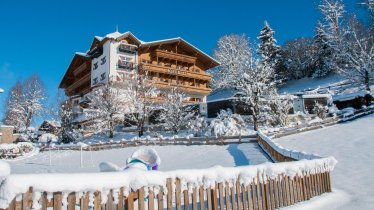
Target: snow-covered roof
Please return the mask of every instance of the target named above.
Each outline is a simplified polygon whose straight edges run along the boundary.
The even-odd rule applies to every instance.
[[[331,98],[331,95],[329,94],[310,94],[306,95],[303,95],[302,98]]]
[[[57,121],[46,120],[45,122],[55,127],[61,127],[61,123]]]
[[[207,96],[207,102],[211,102],[225,100],[229,99],[233,97],[234,97],[235,93],[236,93],[234,89],[223,89],[225,90],[216,91],[218,92],[212,93],[212,94]]]
[[[88,58],[91,57],[86,53],[81,52],[77,52],[74,54]]]
[[[368,92],[363,90],[364,91],[360,91],[352,93],[336,95],[333,96],[333,100],[336,101],[343,101],[352,100],[358,97],[364,97],[367,93],[368,95]]]

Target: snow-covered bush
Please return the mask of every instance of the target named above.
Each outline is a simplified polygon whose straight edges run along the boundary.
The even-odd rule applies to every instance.
[[[49,143],[54,142],[55,144],[58,140],[58,137],[53,134],[49,133],[44,133],[46,134],[43,134],[39,137],[38,142],[41,143]]]
[[[203,117],[197,116],[195,117],[189,121],[187,126],[193,134],[195,136],[202,136],[203,134],[206,130],[208,126],[208,125],[205,118]]]
[[[37,135],[37,130],[33,127],[29,127],[26,129],[22,129],[20,130],[21,134],[18,138],[17,140],[21,142],[26,142],[33,141],[37,140],[38,134]]]
[[[19,142],[21,143],[13,144],[0,144],[0,159],[10,159],[18,157],[30,152],[34,150],[34,146],[32,143],[26,142]]]
[[[241,116],[237,114],[233,114],[231,110],[227,109],[228,110],[221,110],[217,117],[218,118],[213,119],[207,129],[206,135],[209,136],[217,136],[215,137],[224,136],[230,136],[243,135],[247,134],[247,130],[245,126],[245,123]]]
[[[313,110],[313,113],[317,115],[317,117],[321,119],[325,119],[327,115],[328,107],[322,104],[317,102],[316,100],[315,102],[312,112]]]

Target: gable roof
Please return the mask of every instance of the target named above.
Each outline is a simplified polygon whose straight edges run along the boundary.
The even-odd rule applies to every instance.
[[[181,37],[177,37],[175,38],[167,39],[154,41],[148,42],[143,42],[145,43],[141,44],[141,47],[146,47],[158,45],[163,44],[167,44],[179,42],[184,43],[184,44],[189,46],[196,51],[201,55],[207,59],[211,60],[215,67],[216,66],[221,64],[216,60],[210,56],[193,45],[182,38]]]

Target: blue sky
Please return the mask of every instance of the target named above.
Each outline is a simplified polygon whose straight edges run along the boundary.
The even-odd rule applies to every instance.
[[[26,1],[1,1],[0,6],[0,40],[2,41],[0,51],[0,88],[5,89],[5,93],[0,94],[0,119],[3,115],[4,100],[9,89],[14,85],[17,79],[23,79],[34,73],[38,73],[44,82],[49,96],[55,97],[57,88],[74,53],[78,51],[86,51],[95,35],[103,36],[114,31],[117,24],[120,32],[131,31],[140,39],[146,41],[176,37],[180,36],[209,54],[213,52],[218,38],[226,34],[237,33],[245,33],[254,41],[266,19],[276,32],[276,38],[280,45],[287,40],[299,37],[312,37],[314,33],[314,28],[319,15],[317,8],[318,1],[310,0],[273,0],[261,1],[239,0],[221,1],[216,0],[208,1],[200,0],[178,1],[169,0],[147,1],[74,1],[70,0]],[[345,0],[348,11],[360,10],[356,0]]]

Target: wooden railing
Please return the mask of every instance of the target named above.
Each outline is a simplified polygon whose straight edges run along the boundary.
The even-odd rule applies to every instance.
[[[206,72],[199,73],[191,71],[184,70],[182,69],[178,69],[170,67],[163,66],[152,64],[142,64],[143,67],[148,71],[157,72],[166,74],[183,76],[185,77],[198,79],[201,80],[210,81],[211,77],[211,75],[204,73]]]

